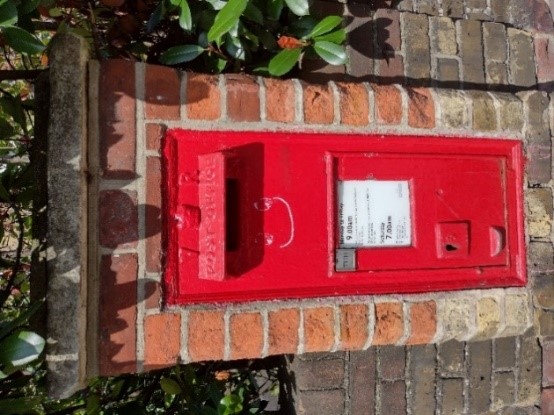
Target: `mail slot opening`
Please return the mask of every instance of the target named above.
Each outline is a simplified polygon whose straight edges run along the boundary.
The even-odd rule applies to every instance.
[[[226,222],[225,237],[225,250],[228,252],[233,252],[239,249],[241,229],[240,222],[241,218],[240,211],[240,196],[239,179],[227,178],[225,184],[225,201],[226,205],[225,208]]]

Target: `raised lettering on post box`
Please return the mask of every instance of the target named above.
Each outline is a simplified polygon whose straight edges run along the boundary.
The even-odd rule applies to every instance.
[[[338,295],[416,292],[521,285],[526,283],[522,201],[522,144],[516,140],[317,134],[170,130],[166,136],[164,152],[165,190],[166,291],[168,304],[183,303],[258,300]]]

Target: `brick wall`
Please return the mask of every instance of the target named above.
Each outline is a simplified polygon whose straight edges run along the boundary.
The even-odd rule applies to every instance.
[[[308,61],[294,79],[278,80],[241,75],[204,75],[126,61],[91,61],[88,68],[89,127],[88,138],[88,280],[86,376],[141,371],[182,362],[258,358],[276,354],[295,354],[291,368],[297,375],[297,413],[386,414],[389,408],[412,414],[439,413],[511,413],[507,408],[521,408],[531,414],[540,403],[541,384],[543,414],[554,413],[554,282],[553,278],[551,141],[554,128],[553,82],[554,36],[543,1],[402,1],[391,10],[387,1],[371,4],[323,2],[318,8],[323,14],[344,12],[348,16],[349,64],[339,68]],[[342,297],[226,305],[218,304],[168,308],[163,305],[163,273],[161,167],[160,148],[167,128],[264,131],[273,130],[408,134],[441,136],[506,137],[524,141],[527,158],[525,198],[529,278],[528,287],[412,295]],[[524,17],[516,11],[525,6],[533,10]]]

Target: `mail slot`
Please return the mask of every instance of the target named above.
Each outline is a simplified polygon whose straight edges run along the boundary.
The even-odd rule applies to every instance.
[[[165,265],[166,300],[169,304],[186,303],[259,300],[357,294],[402,293],[524,285],[526,280],[522,202],[522,182],[523,160],[521,143],[514,140],[300,133],[191,131],[175,129],[167,132],[164,145]]]

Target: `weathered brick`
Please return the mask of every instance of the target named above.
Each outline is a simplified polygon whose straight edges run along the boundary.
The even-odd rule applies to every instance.
[[[264,341],[262,316],[258,313],[239,313],[231,316],[230,321],[230,332],[231,354],[231,359],[257,358],[261,357]]]
[[[354,350],[363,348],[368,338],[369,311],[367,305],[363,304],[340,305],[341,333],[340,345],[341,349],[347,349]]]
[[[266,92],[266,119],[269,121],[273,121],[287,123],[292,123],[295,119],[295,90],[293,82],[290,80],[282,80],[267,78],[264,81]]]
[[[377,50],[376,51],[376,57],[382,59],[393,56],[395,51],[400,51],[401,46],[400,11],[388,8],[383,8],[376,10],[372,23],[375,25]],[[368,38],[366,33],[365,41],[367,42]]]
[[[372,87],[375,93],[376,117],[378,122],[388,124],[398,124],[402,119],[402,97],[399,89],[394,86],[380,86],[373,84]]]
[[[528,127],[526,134],[529,139],[535,142],[539,142],[543,143],[550,142],[550,131],[549,108],[549,96],[544,92],[535,91],[528,93],[523,96],[524,101],[528,109]]]
[[[471,311],[474,307],[473,302],[468,299],[449,299],[445,301],[441,311],[443,331],[443,339],[451,339],[464,340],[468,337],[470,332],[473,328]]]
[[[309,124],[331,124],[334,120],[334,104],[333,93],[328,85],[319,85],[303,83],[303,101],[304,121]]]
[[[381,413],[398,414],[403,414],[407,413],[406,396],[406,386],[404,381],[386,382],[380,384],[380,393]]]
[[[490,404],[491,381],[492,365],[492,341],[482,341],[484,342],[468,343],[468,372],[469,384],[468,389],[469,397],[468,412],[474,414],[484,413],[489,410]]]
[[[296,387],[302,390],[327,389],[339,388],[343,386],[345,373],[344,371],[345,363],[343,359],[331,358],[333,359],[313,360],[305,360],[297,359],[292,363],[291,368],[295,375]]]
[[[344,413],[345,405],[345,393],[343,389],[333,389],[335,390],[311,391],[304,391],[298,394],[297,399],[297,408],[295,413],[305,415],[335,415]]]
[[[269,324],[269,332],[268,336],[269,346],[268,352],[272,355],[277,354],[293,354],[297,352],[299,339],[298,337],[298,333],[300,321],[300,313],[298,309],[284,309],[270,312],[268,316]]]
[[[306,352],[329,351],[334,344],[335,339],[334,330],[334,316],[333,309],[329,307],[318,307],[320,308],[306,309],[304,311],[304,336],[305,342],[304,349]]]
[[[259,85],[256,81],[255,77],[239,74],[228,74],[226,77],[227,101],[227,114],[230,119],[234,121],[246,121],[251,122],[256,121],[260,121],[260,110]]]
[[[389,57],[389,58],[378,61],[377,66],[377,70],[379,77],[384,78],[392,78],[396,81],[404,79],[404,58],[400,55],[396,54],[396,55]]]
[[[477,20],[482,21],[491,20],[490,12],[487,7],[487,0],[466,0],[466,14],[468,19]]]
[[[550,182],[551,174],[552,146],[549,141],[536,142],[532,141],[526,146],[527,154],[527,173],[529,184],[537,184],[546,183]]]
[[[499,128],[504,131],[522,132],[524,124],[523,103],[515,96],[511,94],[499,93],[495,93],[494,97],[498,105],[499,117]]]
[[[549,274],[554,271],[554,249],[552,243],[548,242],[541,242],[531,241],[528,245],[527,251],[528,255],[528,262],[527,264],[531,274]]]
[[[460,82],[459,64],[456,59],[438,58],[436,63],[437,79],[442,82]]]
[[[457,23],[459,28],[460,42],[463,71],[463,82],[475,84],[483,84],[485,80],[484,73],[484,62],[482,42],[481,22],[472,20],[459,20]]]
[[[219,76],[202,74],[187,73],[186,80],[186,91],[185,106],[188,119],[216,120],[220,118],[221,114],[221,94],[219,88]]]
[[[504,313],[505,323],[505,327],[503,334],[507,336],[520,334],[528,327],[531,313],[530,307],[530,300],[528,294],[510,294],[505,296],[505,308]]]
[[[541,407],[542,411],[541,410],[542,415],[553,415],[554,413],[554,388],[546,388],[542,390],[540,402]]]
[[[438,367],[440,372],[443,376],[450,377],[461,376],[465,373],[464,358],[464,343],[454,340],[447,341],[449,342],[442,343],[437,346],[438,352]]]
[[[410,12],[413,11],[413,1],[411,0],[396,0],[395,3],[397,9],[402,11],[406,11]]]
[[[147,123],[146,126],[146,149],[160,152],[161,148],[162,139],[165,134],[166,130],[166,126],[162,124],[154,123]]]
[[[505,25],[497,23],[485,22],[483,25],[483,36],[485,55],[486,60],[506,61],[507,57],[507,37]]]
[[[458,52],[458,46],[456,40],[456,31],[454,22],[451,18],[445,17],[430,17],[430,25],[432,34],[431,39],[433,47],[437,53],[456,56]]]
[[[164,66],[152,65],[146,65],[145,78],[145,99],[144,110],[146,119],[164,119],[175,120],[180,119],[180,79],[179,74],[175,69]]]
[[[487,84],[500,85],[505,85],[509,83],[508,70],[507,66],[504,62],[486,61],[485,66],[486,76],[486,80]]]
[[[528,87],[536,84],[534,54],[532,39],[531,35],[527,32],[513,28],[508,28],[507,30],[509,45],[509,63],[511,84],[519,86],[524,86]]]
[[[373,344],[376,345],[386,345],[395,343],[403,336],[403,318],[402,303],[395,303],[389,302],[387,303],[379,303],[375,304],[375,326]]]
[[[162,252],[162,244],[161,239],[162,227],[161,210],[162,204],[161,187],[161,163],[159,157],[148,157],[146,161],[146,194],[145,217],[146,270],[149,272],[160,272],[162,268],[161,262]]]
[[[549,273],[535,276],[533,280],[533,292],[535,300],[536,305],[548,309],[554,309],[554,272]]]
[[[516,27],[523,28],[531,32],[540,33],[554,33],[554,23],[550,9],[553,5],[547,0],[510,0],[511,18],[511,22]]]
[[[492,96],[486,92],[478,91],[471,91],[468,95],[472,98],[473,104],[473,129],[480,131],[493,131],[497,129],[497,121],[496,108]]]
[[[430,91],[428,88],[407,88],[408,102],[408,125],[415,128],[423,128],[430,129],[435,127],[435,110],[434,101]]]
[[[99,122],[99,154],[101,174],[108,179],[131,179],[135,177],[136,148],[136,116],[135,85],[135,66],[133,62],[121,60],[107,60],[100,63],[99,86],[101,93],[98,100]]]
[[[137,273],[138,269],[137,256],[133,254],[125,254],[121,255],[105,255],[101,257],[100,270],[100,288],[98,314],[99,322],[99,337],[98,350],[100,375],[105,376],[136,371],[136,330],[137,302]]]
[[[144,303],[146,309],[159,309],[161,304],[162,292],[162,288],[160,283],[156,281],[148,281],[144,283]]]
[[[539,331],[540,336],[554,336],[554,312],[549,310],[541,309],[543,308],[539,308],[535,310],[535,315],[538,321]]]
[[[325,84],[331,81],[346,81],[346,65],[333,65],[316,56],[312,56],[310,57],[305,57],[302,61],[302,68],[298,75],[298,78],[309,83],[320,84]],[[332,2],[324,2],[328,4]]]
[[[150,315],[145,317],[144,324],[145,359],[144,364],[146,369],[152,369],[160,367],[175,365],[179,362],[181,326],[181,318],[180,314],[172,313],[163,313],[165,314]]]
[[[102,246],[110,248],[133,248],[137,246],[138,238],[138,217],[137,196],[135,191],[110,190],[100,191],[98,204],[99,212],[99,223],[103,225],[99,229],[99,241]]]
[[[434,414],[436,407],[435,391],[436,387],[435,379],[436,359],[436,351],[434,345],[424,345],[409,347],[410,361],[410,376],[411,386],[408,395],[410,398],[409,406],[413,414]]]
[[[405,72],[409,82],[415,83],[430,78],[430,52],[429,25],[428,17],[425,15],[406,13],[402,15],[403,19],[403,30],[410,35],[404,38],[405,46]]]
[[[494,398],[492,403],[494,407],[499,408],[508,407],[515,403],[515,384],[516,386],[515,376],[513,372],[498,372],[493,374],[493,384],[492,388],[493,390],[492,394]]]
[[[405,347],[397,346],[385,346],[378,348],[379,370],[379,375],[381,380],[393,381],[396,380],[403,379],[405,374],[406,352]]]
[[[454,18],[460,18],[464,17],[464,2],[460,0],[442,0],[442,7],[445,15]]]
[[[375,390],[376,368],[376,356],[375,352],[376,348],[371,348],[365,351],[355,352],[350,352],[350,368],[349,372],[350,396],[350,414],[357,414],[374,415]]]
[[[223,312],[217,311],[191,311],[188,320],[188,352],[192,361],[222,360],[224,356],[225,330],[224,317]]]
[[[500,306],[496,299],[486,297],[478,300],[477,305],[477,310],[476,315],[477,319],[477,332],[473,339],[479,339],[492,338],[499,331],[501,314]]]
[[[418,0],[415,4],[417,7],[417,12],[421,14],[433,15],[437,15],[439,10],[438,2],[435,0]]]
[[[542,378],[542,387],[549,387],[554,386],[554,337],[548,337],[543,339],[542,346],[542,365],[543,369]]]
[[[340,96],[340,113],[341,123],[343,124],[355,126],[364,126],[368,124],[369,120],[369,112],[368,91],[364,84],[348,83],[337,83]]]
[[[536,36],[534,39],[534,44],[537,73],[537,79],[539,83],[551,82],[554,81],[554,36],[544,37],[540,37]]]
[[[410,317],[410,328],[411,334],[406,343],[412,345],[419,344],[430,343],[434,337],[436,332],[437,326],[436,303],[433,301],[428,301],[411,304],[409,313]]]
[[[373,41],[368,41],[368,28],[374,29],[373,9],[370,4],[352,3],[346,3],[346,16],[350,21],[348,25],[345,29],[348,35],[348,42],[349,46],[346,47],[348,62],[348,75],[360,79],[374,74],[374,64],[375,50]]]
[[[451,378],[442,380],[442,387],[440,396],[441,400],[441,414],[455,415],[464,413],[464,403],[463,388],[464,380],[462,379]]]
[[[465,94],[459,91],[445,90],[440,89],[436,91],[437,103],[437,107],[441,109],[441,116],[438,121],[443,128],[462,128],[467,126],[469,122],[468,106],[466,101]]]
[[[509,1],[503,0],[491,0],[491,14],[495,22],[502,22],[506,23],[510,21]]]
[[[516,356],[517,350],[516,337],[505,337],[501,338],[493,339],[493,344],[495,356],[495,369],[511,369],[515,367],[516,363]]]
[[[550,236],[552,225],[552,214],[553,210],[552,193],[550,189],[544,188],[537,188],[533,189],[527,189],[526,198],[528,209],[528,227],[529,235],[533,238],[545,238]]]
[[[540,393],[541,377],[541,350],[536,335],[530,331],[520,338],[519,359],[518,393],[517,402],[526,402],[533,403],[538,401]]]

